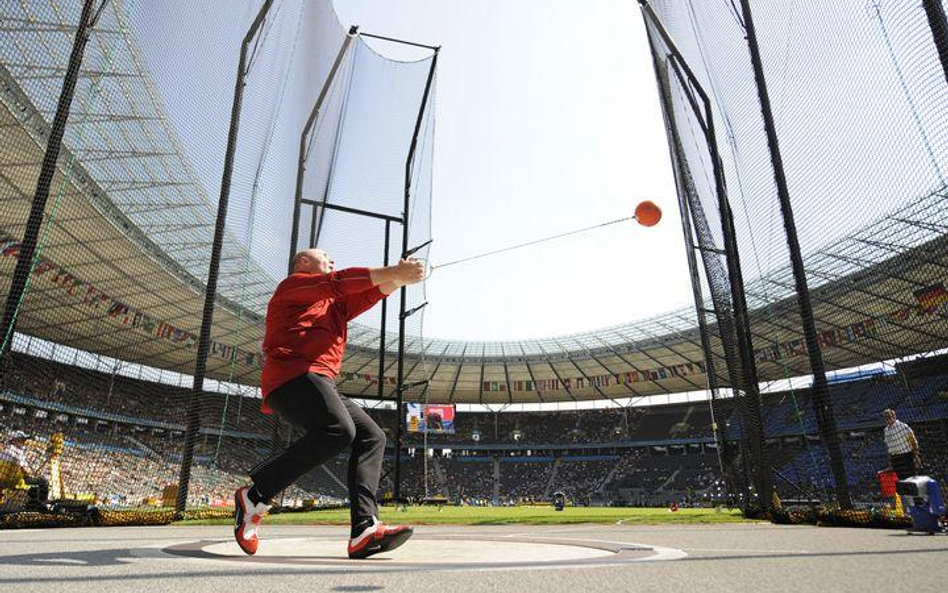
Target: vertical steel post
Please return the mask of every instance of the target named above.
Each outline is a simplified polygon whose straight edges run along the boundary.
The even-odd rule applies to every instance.
[[[384,378],[386,351],[387,308],[387,299],[382,299],[381,308],[381,324],[379,354],[378,391],[378,396],[380,400],[384,397]],[[385,224],[383,266],[387,267],[389,263],[390,233],[391,222],[386,219]]]
[[[738,409],[742,416],[744,439],[748,445],[745,449],[745,453],[749,452],[752,458],[755,477],[754,482],[757,487],[758,505],[757,510],[763,513],[770,512],[772,501],[772,483],[770,473],[771,469],[766,453],[764,428],[761,412],[759,385],[741,267],[732,210],[726,196],[722,177],[719,198],[719,207],[725,244],[726,260],[731,288],[732,303],[739,356],[744,385],[743,393],[738,400]],[[716,171],[721,168],[713,127],[709,123],[709,135],[714,143],[715,177],[723,176],[723,172]],[[745,508],[750,506],[749,492],[746,494]],[[743,466],[749,467],[746,458]]]
[[[358,26],[352,26],[341,47],[313,106],[301,133],[298,154],[298,163],[295,190],[294,207],[288,261],[288,273],[292,273],[292,261],[297,249],[305,173],[308,156],[307,146],[310,139],[310,133],[318,120],[320,111],[330,88],[334,81],[343,58],[352,40],[358,31]],[[314,229],[318,212],[314,205],[313,210],[313,219],[311,223],[311,231],[310,248],[315,246]]]
[[[749,0],[741,0],[743,18],[754,74],[774,175],[790,256],[805,342],[813,378],[813,402],[822,438],[828,450],[838,502],[843,509],[852,508],[846,472],[842,457],[834,412],[828,390],[823,360],[817,336],[804,265],[794,219],[785,172],[764,72]]]
[[[727,458],[726,437],[718,425],[723,415],[718,401],[719,395],[719,386],[709,336],[709,331],[695,252],[697,248],[694,243],[690,213],[687,197],[688,185],[685,176],[690,174],[684,168],[684,158],[680,151],[680,143],[677,131],[673,105],[671,104],[667,78],[663,75],[659,68],[658,56],[653,52],[653,64],[663,106],[671,162],[675,179],[687,258],[702,350],[704,356],[712,417],[713,430],[719,467],[727,489],[729,499],[733,494],[733,486],[730,477],[730,462]],[[654,47],[649,33],[650,46]]]
[[[938,53],[941,65],[947,81],[948,81],[948,22],[942,0],[922,0],[935,45]]]
[[[410,203],[412,168],[417,147],[418,139],[424,117],[437,64],[440,48],[434,48],[434,53],[429,70],[421,103],[415,125],[409,152],[406,160],[404,198],[402,218],[403,222],[402,245],[402,258],[409,252]],[[405,328],[407,297],[407,288],[403,286],[400,290],[400,303],[397,369],[396,400],[397,412],[395,452],[395,474],[394,497],[397,502],[401,499],[401,489],[400,458],[402,439],[402,411],[404,391],[404,366]]]
[[[725,257],[733,317],[733,328],[727,320],[728,334],[732,332],[737,345],[736,360],[733,351],[728,355],[727,340],[723,340],[731,378],[734,382],[735,396],[743,427],[742,442],[745,446],[743,460],[745,476],[750,473],[749,456],[753,458],[754,481],[758,489],[759,510],[765,512],[769,510],[772,489],[764,441],[763,425],[760,413],[759,388],[737,243],[732,214],[729,204],[723,168],[717,143],[710,99],[647,0],[638,0],[647,19],[652,23],[670,52],[669,61],[685,88],[693,88],[698,100],[688,91],[688,99],[696,115],[701,121],[712,164],[715,190],[725,245]],[[727,317],[716,311],[719,326],[724,326]],[[751,510],[749,495],[745,491],[744,510]],[[739,368],[732,368],[735,362]]]
[[[189,404],[184,447],[179,476],[179,486],[175,509],[175,515],[182,515],[186,506],[195,441],[200,422],[200,401],[203,390],[217,288],[222,245],[225,232],[230,190],[242,104],[248,48],[262,24],[274,0],[265,0],[261,8],[242,42],[238,66],[229,132],[211,254],[202,320],[199,337],[191,397]]]

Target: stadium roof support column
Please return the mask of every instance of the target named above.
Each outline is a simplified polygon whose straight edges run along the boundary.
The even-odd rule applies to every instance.
[[[32,270],[34,258],[46,207],[61,150],[63,138],[73,99],[85,50],[93,29],[109,0],[85,0],[77,27],[56,110],[52,124],[35,192],[5,306],[0,331],[0,356],[5,360],[12,344],[16,319]],[[5,363],[0,368],[1,380]]]
[[[948,82],[948,19],[945,12],[942,0],[921,0],[925,10],[942,67],[946,78],[946,82]]]
[[[838,502],[844,510],[852,507],[844,463],[842,457],[835,418],[827,386],[824,364],[818,341],[803,261],[798,238],[777,134],[749,0],[741,0],[743,18],[765,130],[788,244],[806,347],[813,377],[813,401],[821,435],[829,453]]]
[[[410,206],[412,170],[418,143],[418,139],[424,118],[437,65],[440,47],[432,47],[433,53],[422,97],[405,166],[405,175],[404,198],[402,217],[402,258],[408,257],[413,251],[409,249]],[[396,399],[396,428],[394,474],[394,498],[396,502],[401,501],[401,479],[402,412],[404,391],[405,322],[408,315],[406,311],[407,301],[407,289],[402,285],[400,292],[399,330],[398,341]],[[398,42],[403,41],[386,38],[388,40]]]
[[[191,399],[188,406],[187,425],[179,477],[175,514],[179,516],[183,515],[186,505],[194,448],[199,426],[200,401],[204,382],[217,289],[217,285],[233,169],[243,96],[244,80],[247,73],[247,56],[249,47],[263,23],[274,1],[265,0],[242,42],[236,80],[230,125],[219,200],[210,260],[201,327],[200,329]]]

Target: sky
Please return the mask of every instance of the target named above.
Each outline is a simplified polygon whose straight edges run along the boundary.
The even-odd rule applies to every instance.
[[[662,117],[642,18],[635,2],[624,0],[514,0],[502,3],[466,0],[337,0],[334,5],[343,25],[358,24],[363,31],[443,46],[439,60],[434,164],[433,244],[430,259],[435,264],[627,216],[646,198],[662,206],[666,217],[657,227],[647,228],[628,222],[557,241],[435,271],[428,282],[427,336],[473,340],[496,340],[553,336],[628,322],[689,305],[691,294]],[[389,44],[380,44],[381,52],[396,52]]]

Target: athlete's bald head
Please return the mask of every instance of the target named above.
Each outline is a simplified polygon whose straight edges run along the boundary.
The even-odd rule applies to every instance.
[[[319,249],[309,249],[303,250],[294,255],[292,262],[292,267],[293,273],[318,273],[327,274],[333,271],[333,267],[334,263],[327,253]]]

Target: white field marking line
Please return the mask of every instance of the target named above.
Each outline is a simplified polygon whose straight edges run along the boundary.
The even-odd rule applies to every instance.
[[[683,522],[655,523],[642,523],[642,525],[650,525],[659,526],[663,525],[674,526],[712,525],[721,526],[751,526],[766,525],[771,526],[775,524],[765,520],[745,520],[741,521],[735,521],[731,522],[727,521],[715,522],[695,522],[691,523]],[[618,520],[617,522],[625,522],[639,517],[629,517]]]
[[[506,534],[499,536],[504,538],[529,536],[536,537],[542,537],[546,534],[553,533],[565,533],[577,531],[587,531],[593,528],[609,524],[576,524],[571,526],[562,526],[558,528],[542,529],[535,531],[519,531],[514,533]]]
[[[50,530],[48,528],[44,529],[40,528],[26,528],[22,529],[15,529],[5,530],[5,536],[16,534],[23,534],[38,533],[47,532]],[[8,544],[8,541],[3,542]]]
[[[765,554],[779,553],[786,554],[807,555],[811,555],[818,552],[805,550],[792,550],[770,549],[762,549],[758,548],[754,549],[740,548],[700,548],[686,547],[690,551],[713,552],[739,552]]]
[[[626,560],[621,563],[638,562],[649,562],[675,560],[682,559],[689,555],[685,550],[634,542],[623,542],[612,540],[607,540],[588,538],[583,538],[575,541],[580,542],[591,542],[611,544],[626,547],[637,547],[643,549],[650,549],[656,554],[653,556]]]
[[[149,561],[156,561],[164,563],[186,563],[205,566],[214,565],[222,565],[221,559],[214,558],[181,556],[165,552],[164,548],[180,544],[191,543],[195,540],[170,540],[160,543],[132,548],[128,550],[130,557],[145,563]],[[262,563],[249,563],[240,565],[240,570],[272,569],[274,565]],[[279,565],[291,569],[304,565]],[[223,543],[227,540],[222,540],[215,543]]]
[[[633,559],[629,559],[615,562],[618,564],[622,564],[634,562],[651,562],[683,559],[688,556],[686,550],[633,542],[623,542],[612,540],[606,540],[590,538],[574,539],[579,546],[583,542],[605,543],[625,547],[638,548],[655,552],[654,556]]]
[[[603,543],[626,547],[634,547],[653,550],[654,556],[630,559],[618,559],[588,564],[560,565],[555,562],[522,566],[495,566],[483,565],[472,567],[450,565],[443,568],[404,566],[393,565],[386,567],[375,565],[365,565],[365,569],[377,571],[412,572],[432,570],[450,572],[476,571],[547,570],[563,570],[600,568],[627,565],[634,563],[670,561],[686,558],[688,554],[686,550],[631,542],[585,538],[580,541]],[[194,563],[206,566],[210,564],[221,565],[222,559],[215,558],[179,556],[162,551],[165,547],[186,542],[182,540],[173,540],[129,549],[129,556],[142,561],[153,560]],[[357,572],[363,568],[358,565],[340,563],[336,564],[311,565],[303,564],[279,564],[280,568],[290,571],[316,568],[327,573],[344,573]],[[274,564],[265,562],[240,565],[242,569],[273,569]],[[222,540],[215,543],[224,543],[229,540]],[[308,539],[306,538],[285,538],[289,539]],[[344,562],[344,558],[339,559]]]
[[[654,545],[631,542],[623,542],[612,540],[605,540],[585,537],[579,539],[573,538],[579,546],[583,542],[590,542],[611,544],[620,546],[645,548],[650,549],[655,552],[654,556],[636,559],[626,560],[620,563],[631,562],[644,562],[674,560],[685,558],[689,555],[685,550]],[[517,534],[511,534],[500,537],[510,537]],[[571,538],[565,538],[568,542]]]

